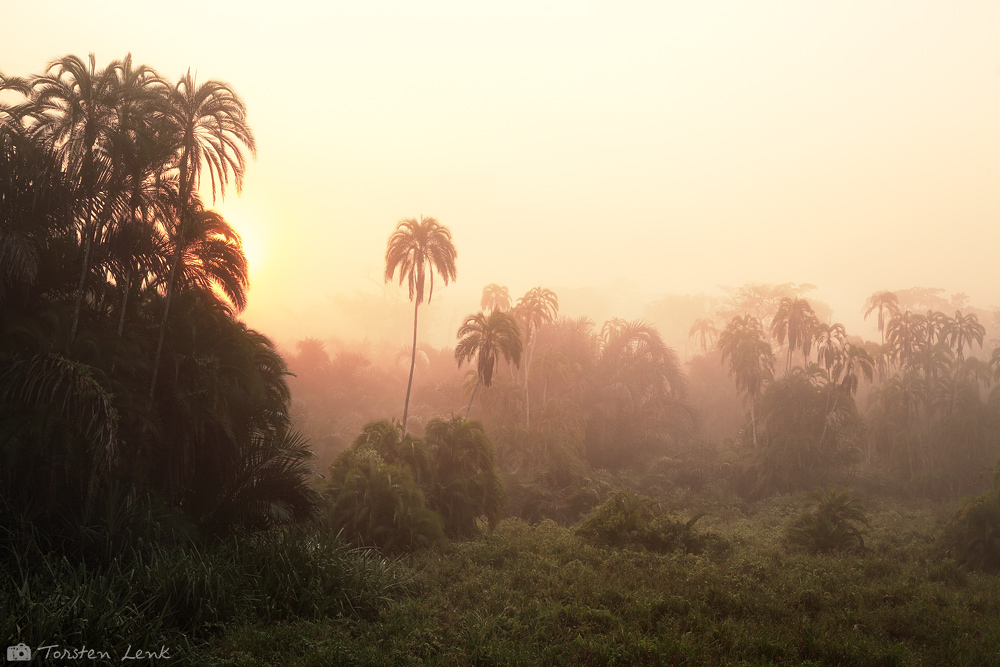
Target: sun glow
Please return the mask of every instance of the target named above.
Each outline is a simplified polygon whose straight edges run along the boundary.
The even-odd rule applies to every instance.
[[[264,226],[258,223],[251,212],[250,214],[237,204],[235,205],[229,204],[217,207],[225,218],[240,235],[242,243],[242,248],[248,263],[248,269],[251,279],[257,277],[266,261],[266,244],[264,240],[266,232]]]

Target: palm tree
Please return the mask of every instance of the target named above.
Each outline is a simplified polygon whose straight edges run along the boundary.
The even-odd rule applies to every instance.
[[[924,329],[923,338],[926,347],[931,347],[944,341],[946,329],[950,320],[943,312],[938,311],[928,310],[921,320]]]
[[[77,56],[66,56],[49,64],[45,75],[37,77],[31,82],[30,119],[30,130],[33,135],[43,138],[54,149],[60,152],[62,161],[68,171],[79,178],[86,207],[80,233],[83,255],[76,294],[70,341],[75,337],[79,322],[86,279],[91,267],[91,253],[95,234],[94,223],[98,194],[96,185],[97,177],[97,155],[113,128],[119,93],[115,78],[108,72],[119,66],[115,62],[104,70],[97,71],[94,53],[89,56],[89,65]]]
[[[867,382],[871,382],[874,376],[876,363],[869,353],[862,347],[847,342],[842,350],[836,357],[831,369],[831,378],[833,382],[839,382],[841,387],[853,395],[857,393],[860,377],[864,377]]]
[[[833,395],[832,407],[827,408],[827,415],[836,414],[841,393],[845,392],[853,396],[857,393],[860,377],[864,377],[866,381],[870,383],[874,377],[875,367],[875,361],[863,347],[854,345],[845,340],[837,350],[831,356],[832,362],[827,366],[830,376],[832,385],[829,390]],[[825,420],[819,443],[819,447],[823,445],[829,422],[829,417]]]
[[[752,429],[755,447],[757,446],[757,433],[755,411],[755,405],[762,393],[764,385],[773,375],[773,353],[758,319],[750,315],[734,317],[720,335],[718,342],[722,364],[728,359],[730,364],[730,372],[734,377],[738,389],[744,392],[750,405]]]
[[[477,390],[480,383],[488,388],[491,384],[493,373],[501,356],[509,363],[519,366],[522,349],[520,330],[515,319],[501,310],[494,310],[488,316],[481,313],[468,316],[458,331],[459,342],[455,350],[455,357],[459,366],[475,357],[477,362],[477,382],[470,398],[466,413],[468,417]]]
[[[187,221],[195,206],[193,196],[199,187],[203,173],[206,169],[211,180],[213,200],[218,189],[223,197],[231,176],[235,182],[237,192],[241,193],[246,164],[245,151],[256,155],[255,140],[246,119],[246,108],[243,102],[227,84],[214,79],[198,86],[189,69],[169,94],[169,103],[164,110],[164,118],[174,146],[178,183],[177,219],[174,231],[175,253],[166,288],[166,293],[150,388],[150,397],[154,394],[165,329],[183,250],[186,245],[183,235]]]
[[[847,344],[847,337],[845,328],[840,323],[829,325],[818,323],[815,331],[817,350],[818,363],[829,371],[833,366]]]
[[[696,424],[695,414],[687,404],[687,380],[676,352],[666,345],[655,328],[641,321],[623,322],[604,327],[606,335],[590,381],[594,395],[588,421],[588,454],[595,465],[618,464],[641,455],[649,456],[666,441],[680,442],[685,440],[694,432]]]
[[[199,206],[189,218],[185,230],[173,242],[184,241],[184,246],[180,249],[181,261],[176,274],[177,287],[186,289],[198,288],[208,293],[221,292],[228,300],[235,314],[242,312],[247,305],[247,290],[249,286],[249,271],[247,259],[243,251],[241,237],[232,225],[217,211],[205,210]]]
[[[512,302],[507,286],[501,286],[495,283],[492,283],[484,287],[481,302],[481,307],[483,311],[489,310],[491,312],[496,310],[507,311],[511,308]]]
[[[805,367],[811,347],[817,320],[812,308],[806,299],[785,297],[781,300],[777,311],[772,321],[771,332],[779,344],[783,345],[787,337],[788,345],[786,371],[791,368],[791,356],[794,350],[798,348],[802,349]]]
[[[695,321],[689,332],[689,338],[695,338],[699,339],[703,355],[707,353],[707,348],[710,343],[714,344],[718,337],[718,330],[715,325],[713,320],[709,318],[703,318]]]
[[[890,348],[893,361],[901,367],[906,368],[916,359],[918,353],[925,347],[924,326],[924,316],[916,315],[907,310],[892,317],[886,327],[885,337]]]
[[[516,307],[517,317],[522,321],[525,333],[524,338],[525,345],[530,341],[524,374],[524,382],[526,427],[530,428],[530,403],[528,385],[530,366],[537,340],[537,331],[542,325],[553,322],[558,312],[558,298],[554,291],[539,286],[531,289],[522,297],[518,301]]]
[[[406,279],[409,289],[409,299],[414,302],[414,325],[411,364],[404,407],[402,426],[405,435],[416,354],[417,325],[419,305],[423,302],[425,287],[429,274],[428,304],[433,294],[434,273],[439,273],[446,285],[456,278],[456,263],[457,254],[449,229],[439,224],[436,219],[421,216],[419,221],[411,218],[401,220],[388,240],[386,254],[385,282],[392,281],[398,267],[400,286]]]
[[[897,296],[892,292],[884,291],[874,293],[869,297],[864,315],[865,320],[873,312],[877,311],[878,315],[878,328],[882,335],[882,344],[885,345],[885,323],[886,325],[885,313],[888,312],[891,318],[897,316],[900,311]]]
[[[118,172],[116,182],[120,182],[120,196],[127,200],[127,214],[120,215],[112,223],[115,227],[109,240],[117,241],[114,247],[108,249],[114,261],[109,268],[121,293],[118,333],[122,337],[130,295],[154,276],[164,276],[167,263],[162,255],[164,232],[156,222],[171,219],[171,209],[177,194],[174,180],[163,178],[163,173],[171,163],[174,155],[162,112],[169,89],[151,68],[144,65],[134,67],[130,55],[109,67],[108,72],[119,92],[116,126],[110,137],[109,152]]]
[[[964,361],[964,355],[963,350],[965,345],[971,346],[975,341],[981,348],[985,334],[985,327],[978,322],[978,318],[973,312],[964,317],[960,311],[956,311],[955,318],[947,321],[942,332],[943,336],[947,337],[951,346],[955,349],[959,361]]]

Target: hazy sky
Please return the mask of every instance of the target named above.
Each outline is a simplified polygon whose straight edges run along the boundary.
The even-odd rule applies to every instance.
[[[429,215],[451,228],[458,251],[458,284],[439,292],[444,310],[471,312],[485,283],[507,284],[516,296],[536,284],[559,288],[624,285],[647,299],[669,293],[719,293],[715,286],[760,282],[809,282],[849,328],[860,331],[862,302],[874,290],[925,286],[966,292],[980,308],[1000,305],[1000,2],[816,2],[496,3],[268,2],[72,3],[54,0],[41,15],[27,3],[5,3],[0,72],[35,74],[56,56],[95,52],[100,66],[128,52],[172,80],[190,66],[202,81],[214,77],[230,82],[247,103],[260,150],[240,199],[232,192],[220,209],[244,232],[254,268],[247,321],[282,339],[303,335],[326,336],[337,315],[326,306],[362,291],[381,292],[385,240],[400,217]]]

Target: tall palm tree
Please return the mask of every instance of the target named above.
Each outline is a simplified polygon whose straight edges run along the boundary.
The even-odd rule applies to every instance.
[[[455,357],[459,366],[475,357],[477,365],[477,382],[473,390],[466,412],[467,419],[477,390],[480,383],[487,387],[491,384],[493,373],[501,357],[518,367],[523,347],[519,326],[514,318],[501,310],[495,310],[487,316],[481,312],[468,317],[458,331],[459,342],[455,350]]]
[[[757,445],[757,435],[755,406],[761,395],[765,384],[773,375],[773,352],[766,338],[759,320],[751,315],[735,316],[720,334],[718,342],[722,364],[729,360],[730,368],[738,389],[744,392],[750,405],[752,430],[755,448]]]
[[[900,310],[897,297],[893,292],[885,291],[872,293],[867,302],[864,316],[865,320],[873,312],[877,311],[878,315],[877,321],[879,330],[882,334],[882,344],[885,345],[885,327],[886,323],[885,314],[889,313],[890,319],[899,314]]]
[[[709,344],[714,344],[718,337],[719,333],[712,318],[702,318],[696,320],[689,331],[689,338],[695,338],[699,340],[703,355],[707,353],[707,348]]]
[[[228,84],[214,80],[198,85],[189,70],[169,93],[169,104],[163,109],[166,126],[173,141],[178,183],[177,220],[173,231],[175,252],[166,288],[166,293],[150,388],[150,397],[154,394],[165,329],[183,250],[186,245],[183,235],[188,217],[193,213],[195,205],[193,198],[200,184],[203,173],[207,171],[211,183],[213,200],[218,190],[223,197],[231,177],[239,194],[242,190],[246,161],[245,152],[256,155],[256,144],[247,120],[245,105]]]
[[[836,357],[831,370],[831,378],[833,382],[839,382],[840,386],[854,396],[857,392],[860,378],[863,377],[868,383],[873,380],[876,364],[874,360],[864,347],[858,346],[847,342],[842,350]]]
[[[492,312],[496,310],[505,311],[509,311],[512,305],[512,301],[507,287],[498,285],[494,282],[484,287],[481,302],[481,309],[485,312],[487,309]]]
[[[449,229],[439,224],[436,219],[421,216],[419,221],[412,218],[401,219],[388,241],[385,258],[386,266],[384,277],[385,282],[392,281],[398,268],[400,286],[406,279],[409,289],[409,299],[414,302],[414,324],[411,363],[403,414],[402,427],[405,435],[416,355],[417,324],[419,306],[424,300],[425,287],[429,276],[427,299],[429,304],[433,295],[434,274],[438,272],[446,285],[456,278],[456,262],[457,254]]]
[[[827,367],[830,373],[831,383],[829,390],[833,396],[832,406],[827,409],[827,415],[836,414],[841,395],[845,392],[853,397],[857,393],[860,378],[864,377],[866,381],[870,383],[874,377],[875,367],[875,361],[863,347],[851,344],[845,340],[830,354],[831,362]],[[829,417],[824,422],[819,442],[820,447],[823,444],[829,423]],[[828,407],[831,402],[827,400]]]
[[[648,456],[665,441],[681,442],[687,439],[695,429],[695,415],[687,403],[687,380],[676,352],[666,345],[656,328],[641,321],[632,321],[605,327],[607,333],[595,365],[591,380],[594,396],[588,419],[588,454],[600,464],[620,464],[641,454]]]
[[[926,345],[924,329],[924,316],[907,311],[892,317],[886,326],[885,336],[891,352],[892,360],[902,368],[908,367],[916,358],[918,354]]]
[[[115,78],[108,72],[119,66],[114,62],[103,70],[97,70],[95,54],[89,55],[89,65],[77,56],[66,56],[50,63],[45,74],[34,78],[31,83],[30,118],[30,131],[36,136],[41,137],[60,153],[64,168],[79,179],[85,208],[79,236],[83,254],[76,294],[70,339],[74,339],[78,327],[87,275],[91,268],[91,253],[95,234],[94,223],[98,196],[97,187],[97,156],[113,128],[119,93]]]
[[[530,427],[530,404],[528,384],[531,360],[533,356],[538,330],[543,324],[549,324],[553,322],[558,312],[558,297],[552,290],[540,287],[532,288],[522,297],[518,301],[516,306],[517,316],[522,322],[525,331],[524,340],[526,346],[530,341],[524,374],[525,409],[526,427]]]
[[[801,349],[803,353],[803,367],[805,367],[813,339],[817,320],[813,310],[806,299],[785,297],[781,301],[772,322],[771,329],[772,334],[779,344],[784,345],[787,338],[788,345],[786,371],[791,369],[791,356],[795,349]]]
[[[847,344],[847,336],[845,328],[840,323],[829,325],[818,323],[815,330],[818,362],[829,372]]]
[[[921,320],[923,327],[923,338],[926,347],[932,347],[938,343],[943,342],[946,337],[945,331],[950,320],[943,312],[938,311],[928,310]]]
[[[963,316],[960,311],[956,311],[955,318],[949,320],[945,323],[942,335],[948,338],[950,345],[955,349],[958,361],[964,361],[964,346],[968,345],[970,349],[974,341],[981,347],[985,336],[985,327],[979,323],[977,316],[973,313]]]
[[[108,67],[108,73],[119,91],[116,126],[110,137],[109,152],[117,172],[116,182],[120,182],[120,196],[128,202],[123,206],[127,212],[111,222],[115,227],[110,236],[118,243],[109,250],[115,262],[109,269],[121,293],[118,333],[122,335],[130,297],[148,277],[164,275],[165,263],[159,252],[163,246],[163,231],[156,222],[171,219],[170,207],[176,199],[176,182],[162,177],[174,157],[173,146],[165,127],[163,110],[169,89],[153,70],[145,65],[134,66],[130,55]]]

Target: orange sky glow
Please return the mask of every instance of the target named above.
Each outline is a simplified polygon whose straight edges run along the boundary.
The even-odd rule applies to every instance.
[[[862,321],[863,302],[873,291],[921,286],[966,293],[980,309],[1000,306],[1000,3],[861,2],[507,3],[489,7],[476,3],[170,3],[170,7],[101,1],[88,9],[59,0],[49,3],[44,30],[26,2],[4,8],[6,26],[33,26],[0,39],[0,73],[35,74],[58,55],[96,53],[99,66],[128,52],[172,80],[191,66],[200,80],[223,78],[245,99],[259,147],[241,197],[232,192],[217,206],[245,235],[253,280],[246,320],[286,345],[303,336],[376,336],[348,312],[372,295],[408,312],[405,288],[383,287],[385,241],[400,217],[433,216],[451,229],[458,251],[458,283],[436,292],[426,325],[432,344],[448,345],[463,315],[479,309],[479,294],[486,283],[506,284],[515,296],[538,284],[559,291],[567,315],[643,317],[645,305],[669,294],[713,293],[746,283],[809,283],[850,332],[876,338],[874,324]],[[399,340],[412,336],[404,315]]]

